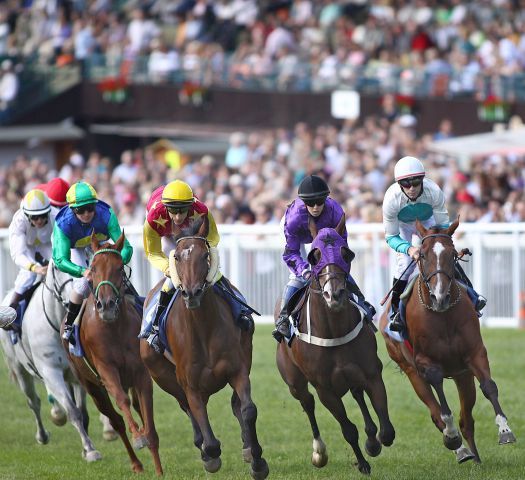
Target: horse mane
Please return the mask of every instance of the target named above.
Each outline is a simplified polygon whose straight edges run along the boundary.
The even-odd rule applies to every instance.
[[[182,238],[194,236],[198,233],[202,225],[206,219],[205,217],[201,217],[200,219],[194,222],[186,227],[182,229],[178,228],[179,232],[173,237],[175,242]]]

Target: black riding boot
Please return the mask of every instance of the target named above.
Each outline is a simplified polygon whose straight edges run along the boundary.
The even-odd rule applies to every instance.
[[[165,348],[160,344],[159,339],[159,322],[162,315],[166,310],[175,291],[175,289],[171,289],[171,290],[167,292],[163,291],[160,292],[159,300],[157,306],[154,319],[151,327],[151,331],[148,337],[147,341],[150,345],[157,353],[162,354]]]
[[[395,278],[393,280],[394,284],[392,292],[391,303],[392,309],[392,313],[390,317],[391,320],[389,329],[392,331],[400,332],[404,330],[404,325],[402,324],[399,312],[399,307],[400,297],[403,292],[408,284],[408,280],[399,280]]]
[[[282,338],[287,338],[291,336],[291,328],[289,318],[287,311],[287,305],[281,310],[281,311],[276,321],[275,325],[276,329],[272,331],[272,335],[279,343],[284,339]]]
[[[74,329],[73,324],[79,313],[81,308],[81,304],[77,304],[70,301],[67,308],[67,315],[64,327],[64,331],[62,337],[63,339],[67,341],[73,345],[75,345],[75,340],[73,335],[72,337],[73,329]]]

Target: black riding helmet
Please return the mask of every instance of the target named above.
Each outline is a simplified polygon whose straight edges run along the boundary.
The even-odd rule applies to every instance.
[[[325,199],[329,195],[330,191],[328,186],[324,180],[318,176],[314,175],[309,175],[304,178],[301,182],[298,189],[298,194],[299,198],[303,200],[320,199]]]

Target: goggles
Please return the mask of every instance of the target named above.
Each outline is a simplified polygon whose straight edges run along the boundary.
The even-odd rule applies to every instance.
[[[306,206],[310,207],[314,207],[316,205],[321,206],[325,204],[326,200],[326,198],[317,198],[315,199],[307,199],[303,200]]]
[[[95,210],[95,204],[89,204],[82,206],[74,208],[73,207],[73,212],[76,214],[81,215],[87,212],[90,213],[94,212]]]
[[[398,182],[400,186],[404,188],[417,187],[421,185],[423,181],[423,177],[412,177],[414,178],[410,178],[399,180]]]

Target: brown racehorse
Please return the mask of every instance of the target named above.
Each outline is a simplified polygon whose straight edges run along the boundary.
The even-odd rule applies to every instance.
[[[206,239],[209,227],[209,220],[205,217],[183,232],[174,225],[176,269],[181,282],[180,291],[168,313],[166,324],[167,349],[170,360],[156,353],[144,340],[141,344],[141,355],[152,376],[161,388],[176,397],[181,407],[190,417],[194,431],[194,444],[200,450],[205,470],[212,473],[218,471],[221,465],[221,452],[220,443],[212,431],[207,412],[207,405],[209,397],[229,384],[234,389],[231,400],[232,409],[241,427],[244,460],[251,463],[251,476],[256,479],[265,479],[269,472],[256,432],[257,409],[251,398],[250,374],[252,358],[252,345],[253,329],[244,332],[236,325],[229,305],[206,281],[209,268],[209,246]],[[146,301],[147,305],[160,284],[150,294]]]
[[[418,220],[415,225],[422,241],[418,263],[419,273],[406,307],[406,319],[409,341],[412,351],[405,344],[394,341],[384,332],[387,321],[388,308],[381,317],[380,326],[390,356],[408,376],[417,395],[429,408],[433,422],[442,433],[445,446],[455,452],[457,460],[461,463],[470,459],[480,462],[474,436],[474,421],[472,413],[476,398],[474,376],[479,380],[481,391],[493,406],[499,431],[499,444],[515,442],[515,438],[507,423],[507,419],[498,401],[498,389],[491,377],[487,352],[481,337],[479,319],[465,289],[456,282],[454,275],[458,254],[451,238],[459,224],[459,218],[446,229],[433,228],[426,230]],[[455,381],[459,393],[461,409],[459,426],[469,448],[463,445],[461,435],[454,424],[453,417],[444,394],[443,379],[447,376]],[[431,387],[436,391],[437,399],[433,393]]]
[[[395,432],[389,418],[386,392],[382,377],[382,364],[377,354],[377,344],[373,330],[363,318],[358,308],[350,302],[346,283],[353,255],[342,236],[345,220],[344,215],[335,230],[325,228],[316,233],[314,222],[309,223],[311,234],[314,239],[308,259],[314,273],[307,293],[308,297],[300,313],[298,324],[299,333],[290,346],[284,341],[278,344],[276,356],[278,368],[293,397],[299,400],[310,421],[313,435],[313,446],[312,463],[319,468],[325,466],[328,460],[326,447],[321,437],[314,411],[314,398],[308,389],[308,383],[312,384],[324,406],[329,410],[339,423],[345,440],[351,445],[357,459],[359,472],[369,474],[372,469],[359,448],[357,428],[347,417],[342,398],[350,389],[362,412],[367,436],[365,448],[369,455],[376,456],[381,452],[381,445],[390,446],[394,442]],[[332,249],[335,264],[325,260],[317,275],[314,267],[322,262],[326,251],[322,244],[342,244],[336,249]],[[380,422],[380,433],[376,439],[378,429],[371,417],[364,399],[364,391],[368,395]],[[278,300],[275,315],[279,315],[280,305]],[[346,264],[347,268],[343,269],[340,264]]]
[[[91,244],[94,254],[90,267],[94,289],[93,295],[88,298],[80,325],[80,340],[85,353],[85,358],[78,357],[68,354],[70,363],[87,392],[91,395],[99,411],[107,416],[124,443],[131,461],[133,472],[143,472],[142,462],[138,459],[126,434],[126,422],[130,430],[135,448],[142,448],[148,446],[152,454],[157,474],[162,476],[163,472],[158,452],[159,442],[153,418],[153,394],[152,381],[140,357],[138,333],[140,329],[141,319],[133,304],[126,299],[123,278],[125,274],[121,254],[125,238],[123,233],[114,245],[100,245],[95,236],[91,236]],[[133,405],[140,415],[144,425],[142,430],[132,417],[129,390],[132,395]],[[121,415],[113,407],[110,397],[114,400],[126,419],[125,423]],[[69,346],[63,342],[67,352]]]

